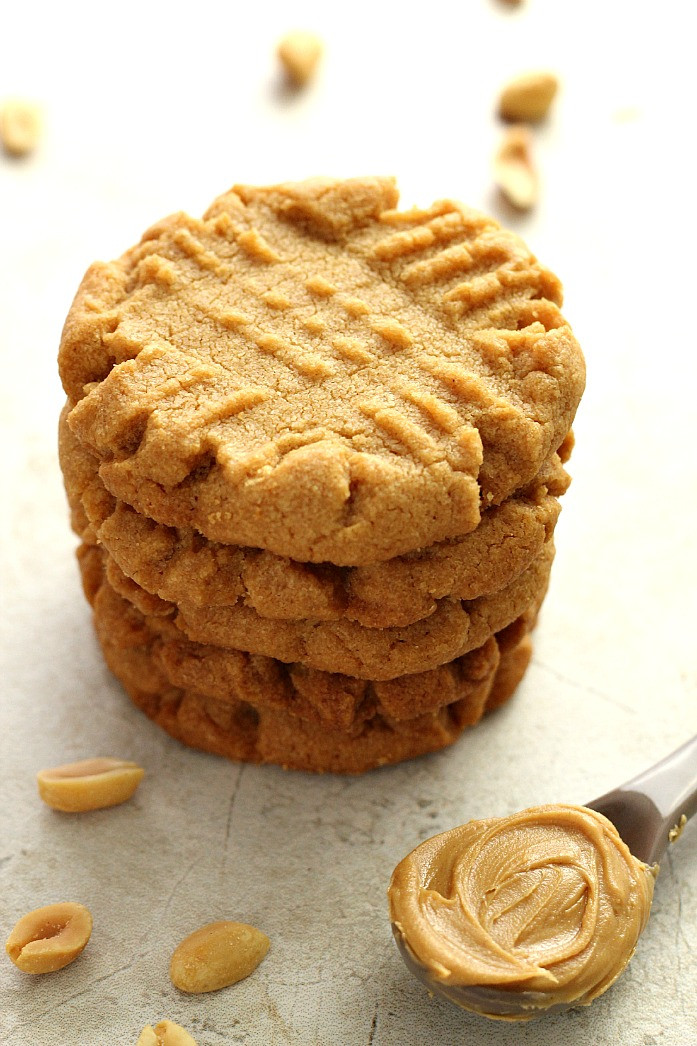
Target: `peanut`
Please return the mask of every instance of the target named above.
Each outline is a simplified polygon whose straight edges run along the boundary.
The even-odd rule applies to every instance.
[[[6,152],[12,156],[21,157],[32,151],[37,145],[40,134],[40,117],[37,107],[27,102],[19,100],[6,101],[0,110],[0,140]]]
[[[298,86],[302,86],[309,81],[315,71],[322,53],[322,42],[317,36],[309,32],[297,30],[287,33],[280,42],[277,49],[277,54],[289,78]]]
[[[6,942],[6,950],[12,961],[19,969],[31,974],[42,974],[59,970],[74,961],[82,952],[90,938],[93,922],[89,910],[82,905],[74,902],[63,902],[39,908],[28,913],[17,922]]]
[[[173,984],[182,991],[189,993],[202,993],[219,990],[249,976],[264,958],[270,946],[269,938],[256,928],[246,924],[226,921],[218,921],[205,925],[184,939],[175,950],[171,959],[169,972]]]
[[[150,1025],[144,1027],[135,1046],[197,1046],[195,1041],[184,1028],[168,1020],[162,1020],[154,1028]]]
[[[495,180],[500,190],[509,202],[518,209],[523,210],[530,209],[538,199],[538,180],[531,153],[531,137],[528,128],[521,125],[509,128],[494,159],[493,170]]]
[[[546,115],[558,89],[558,80],[553,74],[546,72],[532,72],[518,77],[507,84],[502,91],[499,100],[499,113],[505,120],[536,122],[542,120]]]
[[[66,812],[82,812],[115,806],[128,800],[134,793],[144,775],[144,770],[135,763],[113,758],[98,757],[39,771],[37,778],[39,794],[45,803],[54,809]]]

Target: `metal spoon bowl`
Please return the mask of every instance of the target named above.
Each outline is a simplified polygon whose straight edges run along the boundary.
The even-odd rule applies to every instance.
[[[670,842],[677,839],[686,821],[697,812],[697,735],[653,766],[619,787],[586,804],[588,808],[600,813],[613,823],[633,855],[649,866],[659,861]],[[462,1008],[496,1019],[526,1020],[543,1015],[562,1012],[582,1003],[555,1002],[552,994],[501,989],[493,987],[448,985],[435,980],[410,949],[401,932],[393,925],[395,939],[401,955],[410,971],[433,992]]]

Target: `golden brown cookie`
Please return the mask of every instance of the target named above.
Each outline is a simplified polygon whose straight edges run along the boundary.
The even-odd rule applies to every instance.
[[[275,621],[261,617],[253,610],[243,606],[204,608],[170,604],[146,592],[124,575],[106,553],[106,572],[111,585],[148,615],[168,616],[184,636],[202,645],[260,654],[288,663],[299,662],[310,668],[375,680],[386,680],[435,668],[481,646],[490,635],[506,627],[531,605],[541,603],[547,589],[554,552],[553,541],[548,541],[532,564],[500,592],[471,601],[441,600],[432,616],[402,628],[371,629],[346,620],[324,622],[308,621]]]
[[[530,565],[552,535],[560,509],[557,499],[568,488],[569,478],[556,454],[548,461],[527,488],[483,512],[479,526],[469,534],[371,566],[341,568],[330,564],[301,564],[264,550],[212,543],[193,530],[180,530],[159,525],[108,494],[99,478],[96,458],[79,443],[66,424],[67,407],[61,416],[59,448],[74,530],[88,543],[101,543],[124,573],[149,592],[166,600],[201,608],[240,605],[274,620],[337,620],[343,618],[372,628],[407,626],[434,613],[437,600],[447,596],[468,600],[499,591]]]
[[[103,583],[93,586],[101,566],[92,549],[83,545],[83,559],[92,565],[84,571],[86,581],[91,575],[96,627],[107,663],[137,705],[171,735],[189,745],[239,760],[276,763],[291,769],[356,773],[440,749],[454,742],[465,728],[475,724],[491,702],[498,705],[509,698],[527,663],[528,655],[520,656],[525,640],[499,655],[496,640],[490,640],[483,649],[431,675],[430,685],[422,678],[398,691],[397,682],[379,685],[330,675],[321,680],[305,677],[270,659],[238,654],[236,669],[226,677],[229,688],[218,689],[216,695],[203,694],[196,685],[173,685],[171,678],[198,680],[195,663],[210,666],[190,653],[192,645],[156,633],[138,610]],[[399,714],[411,687],[424,698],[426,710],[402,719]],[[458,685],[457,696],[448,704],[432,706],[434,689],[448,680],[451,694]]]
[[[501,652],[500,662],[496,674],[494,684],[487,700],[486,711],[492,711],[509,699],[521,681],[531,660],[533,651],[532,641],[529,635],[525,635],[519,642],[507,652]]]
[[[164,219],[118,261],[90,267],[67,318],[60,349],[60,372],[67,395],[76,403],[69,415],[70,428],[98,456],[100,476],[110,492],[145,515],[170,526],[195,529],[215,542],[260,547],[300,561],[358,565],[386,559],[475,530],[481,505],[498,504],[530,482],[569,430],[584,385],[584,359],[559,309],[561,286],[515,235],[501,229],[495,221],[448,200],[426,209],[396,211],[397,191],[391,178],[364,178],[345,181],[320,180],[262,188],[238,186],[217,200],[201,221],[180,214]]]
[[[96,549],[82,545],[79,556],[86,593],[94,608],[96,629],[108,663],[122,668],[132,662],[143,687],[146,673],[153,672],[154,686],[161,689],[161,674],[170,686],[204,693],[216,699],[242,701],[259,709],[275,709],[334,729],[355,732],[365,720],[379,714],[397,722],[434,712],[443,706],[467,698],[474,722],[480,717],[501,655],[519,646],[534,625],[539,607],[533,604],[516,621],[472,652],[436,669],[387,681],[371,681],[310,669],[300,664],[287,664],[262,656],[187,641],[169,618],[148,615],[114,590],[104,571],[104,560]]]
[[[442,749],[454,743],[469,724],[470,713],[467,699],[456,702],[433,713],[404,722],[392,722],[377,715],[365,722],[359,735],[349,735],[278,712],[265,713],[239,702],[223,702],[194,692],[171,688],[156,692],[145,690],[118,666],[110,665],[137,706],[174,738],[190,746],[240,761],[277,764],[286,769],[353,774],[399,762]],[[499,705],[512,696],[499,683],[496,675],[491,691]],[[519,654],[514,650],[504,658],[515,662]]]

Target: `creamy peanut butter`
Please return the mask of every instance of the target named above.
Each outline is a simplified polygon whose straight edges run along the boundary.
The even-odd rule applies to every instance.
[[[529,1018],[558,1005],[588,1004],[611,985],[626,967],[649,916],[656,871],[634,858],[611,822],[591,809],[569,805],[547,805],[528,809],[508,817],[473,821],[423,842],[395,868],[388,892],[393,931],[407,962],[422,979],[462,1006],[492,1016]],[[499,1000],[489,1008],[487,996]]]

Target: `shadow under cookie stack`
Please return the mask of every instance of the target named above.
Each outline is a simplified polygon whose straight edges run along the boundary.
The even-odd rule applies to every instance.
[[[179,214],[160,222],[118,261],[89,269],[65,323],[59,365],[68,400],[60,423],[60,455],[84,585],[106,661],[138,707],[173,736],[191,745],[236,759],[314,771],[359,772],[442,748],[513,694],[531,658],[530,634],[548,586],[572,420],[584,386],[583,357],[562,315],[560,284],[516,238],[491,219],[450,201],[400,212],[392,179],[318,180],[259,189],[241,186],[217,199],[201,221]]]

